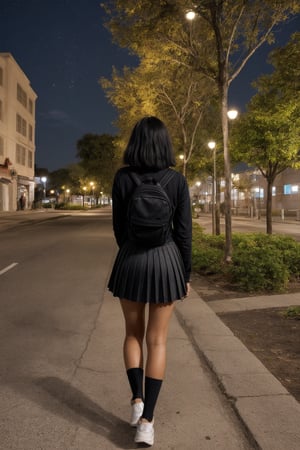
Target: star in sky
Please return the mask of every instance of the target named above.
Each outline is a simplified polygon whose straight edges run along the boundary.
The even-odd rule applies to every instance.
[[[108,102],[98,80],[102,77],[110,78],[113,66],[120,69],[124,66],[136,66],[137,59],[124,50],[111,43],[111,36],[103,25],[103,13],[98,0],[1,0],[0,27],[0,52],[10,52],[25,73],[38,96],[36,112],[36,162],[39,167],[45,167],[51,170],[58,169],[76,161],[76,143],[85,133],[112,134],[116,132],[113,123],[116,118],[116,111]],[[269,46],[263,46],[232,84],[230,91],[230,103],[242,109],[254,92],[249,83],[261,73],[270,70],[265,61],[270,50]],[[299,28],[299,22],[291,21],[280,33],[282,46],[286,43],[291,33]]]

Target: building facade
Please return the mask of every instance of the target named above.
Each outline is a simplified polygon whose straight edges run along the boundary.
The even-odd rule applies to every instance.
[[[267,198],[267,181],[262,175],[259,170],[250,169],[242,172],[232,173],[232,183],[231,200],[233,214],[259,217],[266,214]],[[300,170],[287,168],[275,178],[274,184],[272,190],[272,214],[283,217],[287,216],[294,217],[300,220]],[[211,211],[211,206],[213,201],[212,176],[204,176],[195,182],[191,189],[191,195],[194,206],[198,206],[202,211],[207,212]],[[220,187],[220,204],[224,203],[224,190],[225,182],[223,178],[218,180]]]
[[[35,154],[35,105],[37,96],[30,84],[30,82],[22,70],[10,53],[0,53],[0,211],[15,211],[19,209],[26,209],[30,208],[34,199],[34,176]]]

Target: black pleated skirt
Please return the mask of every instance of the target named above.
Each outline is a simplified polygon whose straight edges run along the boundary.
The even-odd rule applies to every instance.
[[[186,283],[184,277],[184,269],[182,259],[178,248],[174,241],[170,241],[162,246],[151,248],[141,248],[131,241],[127,241],[119,250],[111,274],[108,285],[108,289],[117,297],[144,303],[156,303],[160,304],[169,303],[183,298],[186,294]]]

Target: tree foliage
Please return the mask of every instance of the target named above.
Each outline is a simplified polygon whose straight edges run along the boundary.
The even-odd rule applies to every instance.
[[[108,15],[108,26],[116,43],[129,49],[142,60],[146,56],[156,64],[158,60],[165,60],[167,65],[171,61],[175,64],[186,67],[195,73],[201,73],[214,82],[219,94],[220,113],[224,153],[225,185],[225,222],[226,240],[225,259],[230,261],[231,253],[231,172],[230,155],[228,149],[228,122],[227,115],[229,86],[237,76],[257,49],[265,42],[271,43],[274,38],[272,31],[276,25],[286,20],[300,9],[299,1],[291,0],[208,0],[199,0],[195,2],[184,0],[168,0],[153,2],[149,0],[108,0],[103,6]],[[196,16],[194,21],[188,23],[184,16],[188,9],[194,9]]]
[[[106,134],[99,135],[95,134],[85,134],[77,143],[77,155],[80,159],[80,165],[84,170],[83,179],[93,181],[97,187],[97,192],[103,191],[110,192],[113,178],[118,162],[116,155],[114,140],[114,137]]]
[[[236,157],[258,168],[267,181],[267,232],[272,234],[272,189],[276,176],[289,167],[300,168],[299,156],[300,128],[300,105],[299,90],[300,84],[299,77],[300,33],[296,33],[285,47],[273,51],[270,56],[270,60],[275,69],[272,74],[263,76],[255,83],[258,91],[249,103],[247,111],[240,120],[235,130],[234,141],[234,151]]]
[[[72,164],[67,167],[63,168],[53,171],[49,174],[49,187],[57,192],[61,192],[66,189],[70,189],[71,194],[80,194],[80,178],[83,174],[83,169],[77,164]]]
[[[214,85],[203,77],[196,76],[185,67],[176,65],[170,61],[167,65],[163,59],[155,64],[146,56],[137,68],[131,69],[125,68],[122,73],[118,73],[114,68],[111,80],[102,79],[101,83],[110,101],[119,111],[117,126],[121,132],[119,146],[124,148],[130,132],[138,117],[149,115],[157,115],[165,122],[171,134],[176,153],[183,156],[183,173],[189,163],[199,157],[199,153],[201,138],[205,116],[212,109],[211,105],[215,102]]]

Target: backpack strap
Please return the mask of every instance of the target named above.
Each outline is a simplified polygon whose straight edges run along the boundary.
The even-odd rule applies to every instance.
[[[136,173],[132,172],[129,172],[129,174],[131,178],[137,186],[141,185],[142,183],[142,182]]]
[[[160,181],[156,181],[158,184],[159,182],[160,186],[164,188],[169,182],[173,177],[175,174],[176,173],[172,170],[168,170],[161,179]],[[130,176],[137,186],[141,185],[143,183],[142,182],[138,175],[134,172],[129,172],[129,174]],[[154,181],[156,180],[152,177],[150,179],[149,177],[144,180],[145,181]]]
[[[169,182],[173,177],[175,175],[175,171],[170,169],[170,170],[167,171],[159,182],[160,186],[164,188]]]

